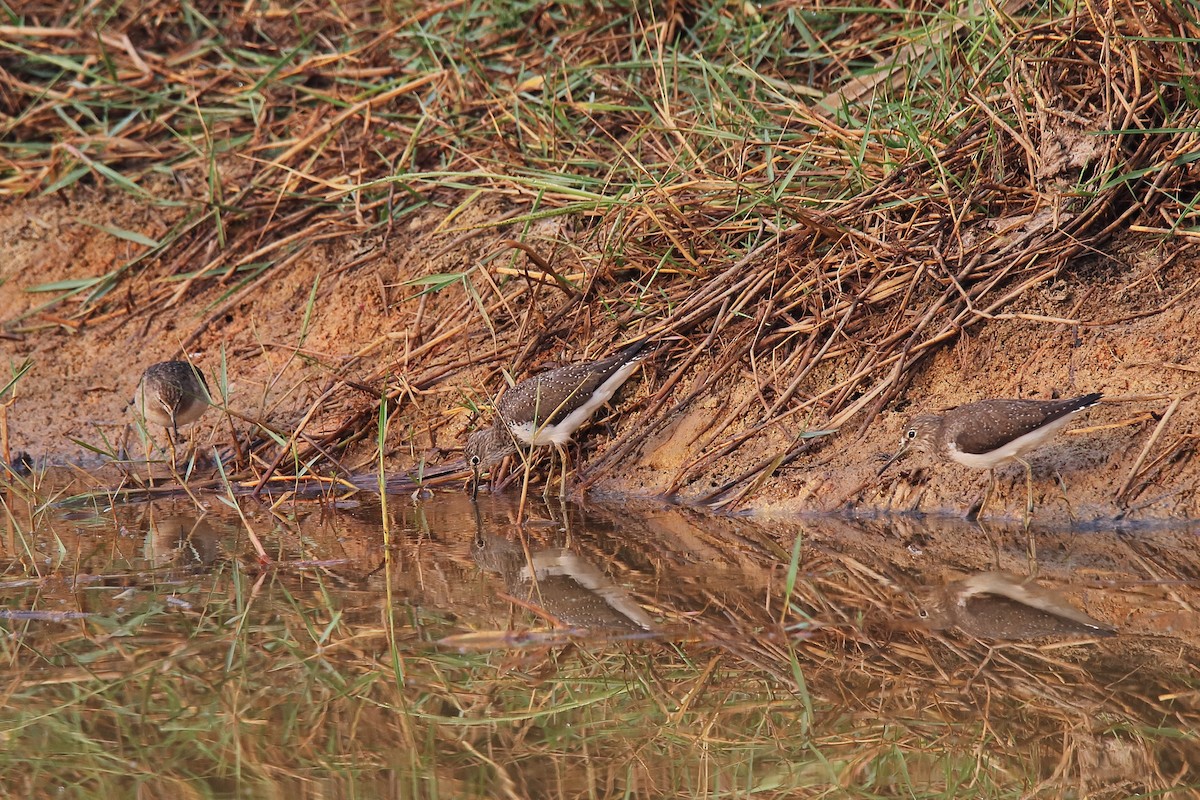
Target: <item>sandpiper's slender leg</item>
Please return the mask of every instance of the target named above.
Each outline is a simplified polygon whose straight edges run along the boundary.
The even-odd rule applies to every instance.
[[[995,469],[990,469],[986,488],[983,496],[980,502],[975,506],[969,509],[966,516],[970,520],[978,520],[982,515],[987,504],[990,499],[995,481]]]
[[[565,533],[565,537],[563,546],[569,550],[575,549],[575,539],[572,527],[570,512],[565,498],[559,498],[559,504],[558,509],[561,519],[562,528]]]
[[[142,440],[144,447],[147,486],[153,486],[153,472],[152,461],[155,448],[154,442],[147,430]]]
[[[167,433],[170,455],[171,470],[173,473],[177,472],[177,457],[175,445],[175,440],[177,433],[173,426],[172,430],[168,430]]]
[[[1032,485],[1032,472],[1030,463],[1024,459],[1018,457],[1014,459],[1024,466],[1025,470],[1027,497],[1027,501],[1025,511],[1024,526],[1027,531],[1031,524],[1034,507]]]
[[[1020,458],[1014,459],[1025,467],[1027,498],[1023,525],[1027,541],[1027,556],[1028,560],[1027,569],[1028,574],[1033,575],[1037,573],[1037,559],[1036,540],[1031,530],[1032,516],[1034,508],[1032,490],[1032,471],[1029,462]]]
[[[560,446],[556,446],[561,462],[561,474],[559,486],[560,486],[559,495],[560,499],[567,497],[567,484],[566,484],[568,468],[568,461],[569,461],[567,448]]]
[[[546,472],[543,490],[543,501],[547,500],[550,496],[550,489],[554,473],[555,459],[556,454],[561,455],[561,450],[558,445],[554,445],[550,453],[549,460],[549,464]]]
[[[981,521],[978,524],[980,528],[984,532],[990,546],[991,545],[993,570],[998,571],[1002,569],[1002,562],[999,537],[993,535]]]

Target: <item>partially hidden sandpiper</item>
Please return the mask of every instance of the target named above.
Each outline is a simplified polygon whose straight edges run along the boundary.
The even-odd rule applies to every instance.
[[[577,430],[585,424],[600,407],[606,403],[629,378],[645,355],[643,351],[651,339],[643,337],[611,356],[597,361],[569,365],[545,372],[520,382],[506,391],[495,406],[495,420],[491,426],[473,432],[468,438],[464,448],[468,463],[474,472],[473,496],[477,489],[481,472],[518,451],[518,445],[537,447],[553,445],[563,459],[563,481],[565,485],[566,462],[564,448]]]
[[[188,361],[166,361],[153,364],[146,369],[136,391],[134,402],[138,412],[146,422],[162,426],[170,431],[173,438],[178,438],[178,428],[196,421],[202,416],[211,403],[211,397],[202,372]]]
[[[1098,403],[1103,394],[1096,392],[1066,399],[1052,400],[1017,399],[994,399],[978,401],[951,409],[941,415],[920,415],[909,419],[904,426],[899,449],[879,470],[879,476],[894,462],[912,448],[929,452],[941,459],[974,468],[992,470],[987,493],[975,514],[981,513],[991,491],[995,467],[1009,461],[1016,461],[1025,467],[1027,490],[1026,520],[1033,512],[1031,467],[1022,456],[1043,444],[1067,425],[1076,414]]]

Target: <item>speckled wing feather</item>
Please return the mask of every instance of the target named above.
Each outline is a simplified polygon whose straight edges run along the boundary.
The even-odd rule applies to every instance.
[[[497,411],[504,420],[510,423],[532,422],[536,425],[556,424],[587,401],[596,389],[623,366],[636,358],[649,340],[644,339],[607,358],[594,362],[569,365],[540,374],[519,383],[507,391],[497,405]]]
[[[954,415],[958,429],[946,431],[962,453],[981,454],[988,453],[1019,437],[1096,403],[1101,398],[1101,393],[1092,393],[1078,397],[1049,402],[1037,400],[991,400],[960,407],[960,411],[971,411],[968,424],[966,415]]]

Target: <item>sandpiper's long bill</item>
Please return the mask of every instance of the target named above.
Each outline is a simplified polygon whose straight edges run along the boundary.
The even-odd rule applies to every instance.
[[[470,434],[464,448],[468,463],[474,472],[474,485],[476,489],[482,471],[517,451],[520,444],[532,447],[552,445],[562,454],[562,449],[601,406],[608,402],[633,373],[645,355],[644,350],[651,339],[642,338],[613,355],[597,361],[569,365],[545,372],[520,382],[508,389],[496,404],[493,425]]]

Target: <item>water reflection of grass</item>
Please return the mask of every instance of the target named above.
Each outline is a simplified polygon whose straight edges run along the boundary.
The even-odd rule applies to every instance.
[[[393,509],[393,546],[383,549],[377,506],[331,514],[312,507],[242,510],[277,563],[264,571],[235,518],[190,519],[180,508],[116,508],[106,530],[100,517],[66,521],[47,515],[25,532],[32,549],[64,547],[69,556],[41,577],[14,558],[1,585],[9,609],[86,611],[83,620],[4,619],[0,783],[8,795],[277,796],[567,797],[852,796],[984,797],[1136,794],[1186,784],[1195,755],[1195,693],[1187,640],[1126,636],[1085,643],[1004,644],[927,631],[913,623],[899,556],[878,530],[871,553],[820,548],[807,533],[790,570],[751,522],[598,506],[525,531],[522,554],[569,552],[599,565],[668,635],[609,641],[568,636],[554,647],[527,636],[520,646],[464,653],[438,644],[457,636],[536,632],[553,627],[504,577],[499,557],[471,542],[475,518],[456,497]],[[491,499],[480,520],[485,535],[510,540],[504,503]]]
[[[601,652],[579,648],[465,655],[431,650],[426,637],[454,627],[445,618],[405,612],[396,629],[404,640],[390,642],[383,627],[365,630],[340,624],[334,603],[309,607],[266,599],[294,593],[273,580],[257,587],[249,575],[230,573],[190,611],[178,611],[150,597],[123,622],[99,616],[70,632],[26,629],[28,643],[5,648],[9,670],[4,717],[6,775],[21,778],[8,788],[64,786],[93,795],[110,791],[127,797],[135,786],[156,797],[197,781],[219,794],[236,785],[238,796],[276,792],[315,781],[362,781],[365,787],[407,786],[425,794],[492,796],[507,784],[520,797],[562,791],[571,795],[595,787],[630,785],[661,791],[689,786],[748,785],[765,764],[787,756],[785,714],[798,705],[786,688],[768,676],[749,677],[732,656],[716,654],[695,663],[674,647],[658,644]],[[393,646],[402,654],[398,664],[389,656]],[[247,601],[261,610],[243,614]]]

